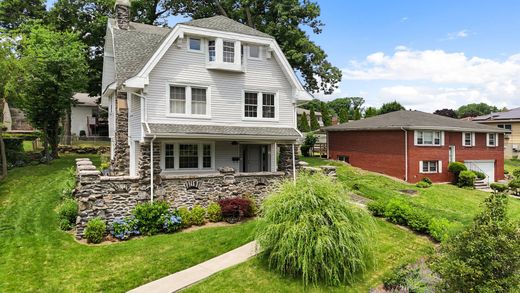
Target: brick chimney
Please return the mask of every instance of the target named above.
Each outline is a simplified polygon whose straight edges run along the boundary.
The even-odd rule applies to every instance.
[[[130,16],[130,0],[116,0],[115,4],[115,8],[116,20],[118,28],[124,30],[128,30],[129,28]]]

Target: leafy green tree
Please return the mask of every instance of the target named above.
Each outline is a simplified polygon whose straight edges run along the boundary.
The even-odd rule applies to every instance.
[[[302,132],[308,132],[310,131],[309,122],[307,118],[307,115],[304,111],[300,116],[300,118],[298,122],[298,129]]]
[[[490,114],[490,113],[494,112],[498,112],[500,110],[495,106],[489,105],[485,103],[472,103],[470,104],[464,105],[458,108],[457,112],[458,112],[460,118],[473,117]]]
[[[378,109],[374,107],[367,107],[364,112],[364,118],[367,118],[372,117],[378,115]]]
[[[305,1],[285,0],[222,0],[218,1],[210,0],[182,0],[180,1],[171,1],[176,3],[173,8],[173,14],[190,16],[195,19],[218,15],[223,15],[273,36],[277,41],[293,69],[300,74],[305,84],[306,89],[312,92],[318,92],[331,93],[337,88],[342,76],[341,70],[330,63],[327,59],[327,54],[309,38],[308,32],[320,34],[324,25],[319,18],[320,14],[320,8],[318,4],[310,0]]]
[[[322,109],[321,108],[322,101],[318,99],[313,99],[309,102],[308,102],[301,106],[303,108],[309,110],[315,110],[313,111],[318,112]]]
[[[452,109],[449,109],[445,108],[443,109],[437,110],[432,114],[434,114],[442,116],[454,118],[458,118],[458,115],[456,111]]]
[[[341,123],[345,123],[349,121],[348,110],[346,108],[342,108],[339,113],[339,122]]]
[[[314,111],[315,110],[310,110],[310,130],[313,131],[320,129],[320,126],[318,120]]]
[[[327,103],[323,102],[322,101],[320,110],[322,117],[322,119],[324,126],[328,126],[332,125],[332,116],[328,107]]]
[[[439,255],[435,258],[432,268],[441,276],[438,292],[518,292],[520,288],[520,280],[518,276],[520,272],[520,224],[509,219],[507,211],[508,201],[508,196],[504,194],[492,194],[484,201],[484,210],[475,217],[472,225],[451,239],[442,243]]]
[[[352,101],[351,98],[346,97],[344,98],[338,98],[328,102],[327,105],[328,103],[329,108],[335,112],[339,117],[340,114],[342,109],[344,108],[348,111],[350,111],[352,105]]]
[[[405,110],[405,108],[398,102],[396,101],[392,101],[394,102],[384,103],[379,110],[379,112],[378,114],[380,115],[396,111]]]
[[[44,151],[47,159],[56,158],[58,154],[59,132],[59,123],[67,110],[72,104],[74,92],[80,91],[85,84],[87,68],[86,57],[86,49],[83,43],[79,41],[78,34],[66,32],[56,32],[42,25],[36,24],[26,28],[28,34],[22,36],[20,43],[20,62],[23,74],[23,81],[17,85],[20,93],[21,105],[31,124],[42,131],[44,142]]]
[[[131,16],[133,21],[136,22],[154,25],[167,25],[167,17],[171,15],[173,11],[175,11],[181,7],[181,1],[161,0],[133,0],[131,3]]]
[[[46,1],[42,0],[2,0],[0,3],[0,28],[8,30],[16,29],[21,25],[31,20],[38,19],[43,19],[46,13],[46,7],[45,5]]]

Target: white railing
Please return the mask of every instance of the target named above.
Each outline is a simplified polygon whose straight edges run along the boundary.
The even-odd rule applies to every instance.
[[[489,187],[489,177],[477,164],[470,162],[465,162],[466,167],[470,170],[473,171],[481,172],[481,173],[485,174],[486,177],[483,179],[487,186],[488,185]]]

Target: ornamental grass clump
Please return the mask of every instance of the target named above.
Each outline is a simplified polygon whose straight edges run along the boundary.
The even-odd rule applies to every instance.
[[[346,193],[342,186],[323,174],[313,174],[301,173],[298,177],[296,184],[290,181],[282,183],[277,192],[266,199],[262,207],[262,215],[256,237],[263,251],[262,255],[266,260],[271,269],[283,275],[300,278],[305,285],[321,283],[336,286],[349,283],[358,275],[366,271],[372,263],[371,236],[374,226],[372,218],[365,212],[347,203]]]

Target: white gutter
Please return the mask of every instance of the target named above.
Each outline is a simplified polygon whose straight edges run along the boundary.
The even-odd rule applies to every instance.
[[[408,181],[408,131],[402,127],[401,126],[401,130],[403,130],[405,134],[405,140],[404,138],[405,148],[405,181]]]
[[[153,203],[154,195],[154,176],[153,172],[154,168],[154,158],[153,145],[156,138],[155,134],[150,143],[150,186],[150,199],[151,203]]]

